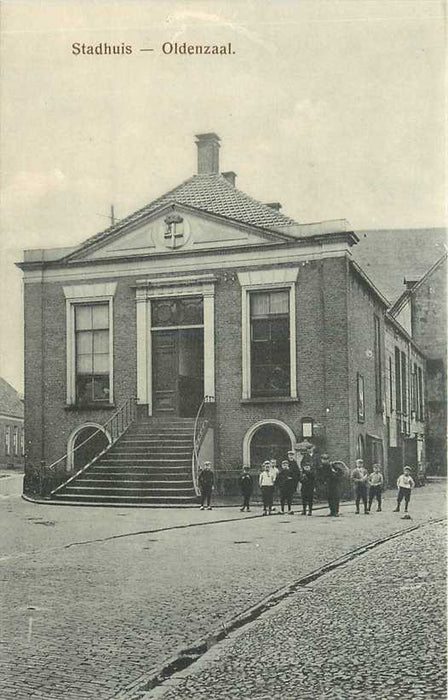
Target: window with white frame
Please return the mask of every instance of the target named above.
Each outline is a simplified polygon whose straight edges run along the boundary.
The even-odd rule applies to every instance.
[[[289,290],[272,290],[259,292],[250,292],[251,389],[252,397],[290,396],[290,334],[289,311]]]
[[[117,283],[99,283],[64,287],[64,292],[67,302],[67,405],[98,406],[113,402],[113,298]]]
[[[109,346],[109,303],[75,305],[75,368],[76,402],[82,404],[109,401],[110,387]]]
[[[10,426],[6,426],[5,431],[5,453],[6,455],[10,455],[11,449],[11,428]]]
[[[25,450],[24,433],[24,429],[22,426],[20,433],[20,440],[21,456],[24,456],[25,454]]]
[[[14,455],[18,456],[18,430],[19,430],[17,426],[15,426],[13,430],[13,449]]]
[[[296,319],[296,284],[298,268],[278,267],[237,273],[242,290],[242,400],[297,399]]]

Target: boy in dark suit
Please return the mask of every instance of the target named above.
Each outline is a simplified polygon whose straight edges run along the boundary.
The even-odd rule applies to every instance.
[[[243,498],[243,504],[240,510],[242,513],[246,509],[248,513],[250,510],[250,497],[252,493],[253,489],[253,482],[252,477],[249,472],[249,467],[245,465],[243,468],[243,472],[239,479],[240,487]]]

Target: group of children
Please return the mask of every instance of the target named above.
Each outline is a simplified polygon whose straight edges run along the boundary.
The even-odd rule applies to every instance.
[[[311,464],[305,460],[300,467],[295,459],[294,451],[289,451],[287,459],[282,461],[280,469],[277,468],[275,460],[266,460],[263,464],[263,469],[259,476],[259,486],[262,494],[263,510],[263,515],[270,515],[272,511],[275,488],[278,488],[281,512],[284,513],[286,505],[288,514],[293,514],[292,505],[293,498],[299,483],[301,483],[302,509],[302,515],[312,515],[315,481],[315,475],[311,468]],[[249,496],[245,496],[246,492],[252,493],[253,486],[248,468],[244,467],[243,474],[240,478],[240,484],[244,500],[242,510],[249,509]]]
[[[286,506],[288,514],[293,514],[292,501],[299,484],[301,483],[302,515],[312,516],[316,475],[311,460],[304,454],[299,467],[293,451],[289,451],[286,459],[282,461],[279,469],[275,460],[265,460],[258,481],[262,496],[263,516],[272,514],[275,489],[278,489],[281,512],[284,513]],[[355,468],[350,474],[355,493],[355,513],[359,515],[361,501],[365,514],[369,514],[374,500],[377,502],[377,512],[381,512],[384,481],[379,464],[373,464],[373,470],[370,474],[365,467],[362,459],[357,459]],[[320,464],[323,477],[327,484],[328,493],[329,515],[337,517],[339,513],[340,491],[341,478],[349,472],[342,461],[331,462],[327,454],[322,454]],[[214,477],[210,462],[205,462],[199,474],[198,482],[201,494],[200,510],[211,509],[211,499]],[[412,490],[415,485],[409,466],[405,466],[403,473],[397,480],[398,491],[395,512],[399,512],[403,499],[405,504],[405,513],[407,513]],[[239,510],[249,512],[254,483],[248,466],[244,466],[239,482],[243,503]]]

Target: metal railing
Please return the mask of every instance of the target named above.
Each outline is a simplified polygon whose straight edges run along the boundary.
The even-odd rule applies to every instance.
[[[205,395],[198,410],[195,418],[193,436],[192,472],[192,477],[195,491],[198,496],[199,494],[198,476],[199,470],[199,451],[209,426],[209,421],[203,415],[206,405],[215,403],[215,396]]]
[[[100,434],[106,434],[110,439],[109,444],[91,460],[74,474],[64,481],[49,493],[52,495],[60,490],[80,475],[94,462],[111,448],[135,419],[137,414],[137,397],[132,397],[127,399],[107,421],[80,444],[70,450],[62,457],[44,469],[53,473],[56,469],[57,465],[65,461],[96,436]]]

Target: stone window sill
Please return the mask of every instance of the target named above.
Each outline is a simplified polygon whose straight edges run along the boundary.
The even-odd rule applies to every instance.
[[[256,397],[245,399],[241,399],[241,404],[256,404],[279,403],[299,403],[299,397],[275,397]]]
[[[83,411],[102,410],[115,410],[116,406],[115,404],[99,402],[88,404],[69,404],[65,406],[65,411],[75,411],[79,412]]]

